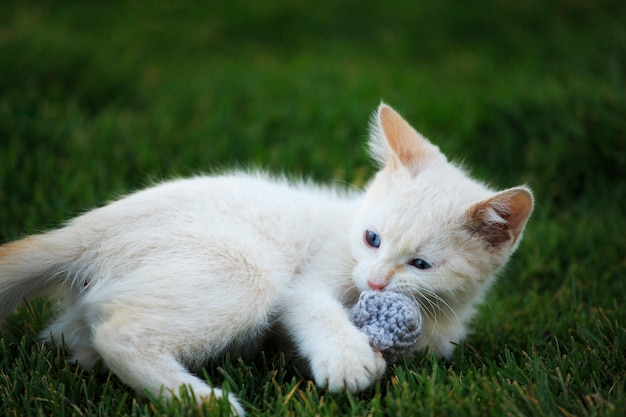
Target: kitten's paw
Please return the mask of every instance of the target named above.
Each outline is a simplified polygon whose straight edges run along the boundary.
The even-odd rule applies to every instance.
[[[217,388],[207,390],[200,390],[201,394],[200,395],[196,394],[196,398],[199,402],[210,401],[216,398],[223,398],[224,394],[222,390]],[[232,394],[228,394],[228,400],[230,404],[231,410],[231,415],[234,417],[245,417],[245,411],[243,407],[239,402],[236,396]]]
[[[386,363],[380,352],[376,352],[370,347],[368,337],[359,332],[357,337],[346,340],[339,346],[331,346],[322,354],[318,355],[312,362],[312,370],[317,385],[332,392],[339,392],[343,391],[356,392],[363,390],[381,377],[385,373]]]

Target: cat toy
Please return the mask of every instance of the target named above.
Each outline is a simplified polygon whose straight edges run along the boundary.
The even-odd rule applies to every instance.
[[[419,304],[413,299],[407,295],[391,291],[363,291],[360,296],[359,300],[350,311],[350,317],[353,323],[369,337],[372,347],[383,354],[389,361],[394,361],[402,355],[408,353],[417,342],[421,334],[422,328],[422,318]]]

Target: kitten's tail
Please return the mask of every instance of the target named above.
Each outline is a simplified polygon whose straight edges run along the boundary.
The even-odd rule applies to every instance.
[[[64,228],[44,234],[32,236],[0,246],[0,322],[19,306],[25,300],[36,296],[62,282],[71,264],[80,256],[82,249],[71,232]]]

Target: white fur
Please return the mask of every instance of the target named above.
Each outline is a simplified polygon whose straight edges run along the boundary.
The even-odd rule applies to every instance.
[[[223,395],[187,370],[232,349],[243,349],[271,328],[283,328],[299,353],[309,362],[316,384],[332,391],[364,389],[384,374],[386,363],[380,354],[372,350],[366,337],[349,320],[346,308],[354,302],[359,292],[374,284],[412,294],[425,312],[424,332],[418,347],[449,357],[464,335],[475,305],[516,247],[533,204],[530,192],[522,186],[499,194],[474,181],[452,164],[390,108],[382,104],[374,119],[370,147],[382,168],[363,194],[249,173],[238,173],[165,182],[79,216],[62,229],[0,246],[0,318],[7,316],[23,299],[55,286],[66,291],[67,308],[43,335],[67,346],[81,366],[90,367],[98,357],[123,381],[135,389],[167,396],[177,395],[180,384],[190,385],[198,399]],[[375,231],[381,238],[380,248],[368,247],[363,238],[365,230]],[[420,271],[407,263],[418,257],[428,261],[433,268]],[[242,415],[244,410],[231,395],[233,410]],[[490,227],[497,223],[511,231]]]

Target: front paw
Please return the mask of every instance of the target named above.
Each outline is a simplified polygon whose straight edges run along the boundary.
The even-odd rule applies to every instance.
[[[317,385],[332,392],[339,392],[343,391],[356,392],[363,390],[381,377],[385,373],[386,363],[380,352],[376,352],[371,348],[367,336],[359,332],[351,338],[343,340],[336,345],[325,347],[324,352],[319,352],[313,359],[311,363],[313,375]]]

